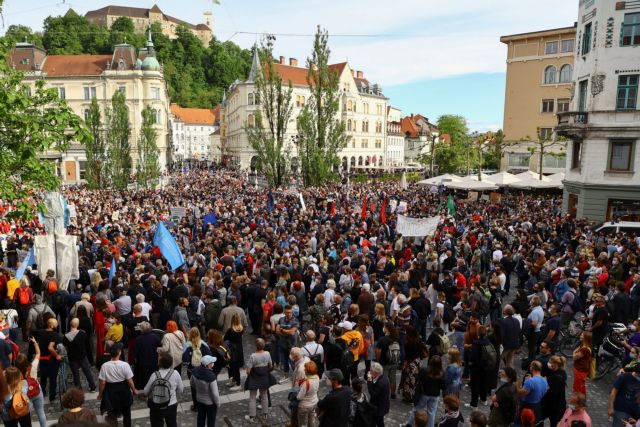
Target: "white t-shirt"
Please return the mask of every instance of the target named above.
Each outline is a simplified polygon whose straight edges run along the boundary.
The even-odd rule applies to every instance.
[[[150,304],[146,302],[139,303],[139,306],[140,304],[142,310],[141,314],[143,317],[147,317],[147,319],[150,319],[150,315],[149,315],[152,308]]]
[[[320,355],[322,360],[324,361],[324,351],[323,346],[317,343],[313,342],[309,342],[304,345],[305,346],[301,349],[303,354],[303,355],[309,357],[316,355]]]
[[[129,364],[120,360],[115,361],[109,361],[103,364],[100,371],[98,378],[109,383],[116,383],[125,381],[129,379],[133,378],[133,373]]]
[[[503,252],[499,249],[497,249],[493,251],[492,258],[494,262],[499,262],[503,257]]]

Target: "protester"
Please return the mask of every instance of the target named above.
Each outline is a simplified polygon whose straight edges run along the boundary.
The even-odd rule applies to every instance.
[[[270,374],[273,364],[269,353],[265,351],[265,340],[259,337],[256,341],[256,352],[250,356],[246,366],[247,380],[244,388],[250,390],[249,401],[249,414],[245,415],[245,419],[250,422],[256,422],[256,399],[259,394],[263,418],[268,410],[268,390],[271,385],[275,384],[275,378]]]
[[[159,369],[151,375],[144,387],[144,395],[148,397],[150,410],[150,421],[152,427],[177,427],[177,416],[178,396],[182,393],[184,386],[180,374],[173,369],[173,357],[168,353],[161,353],[158,358],[158,363]],[[156,386],[167,387],[169,392],[168,400],[164,395],[165,391],[161,397],[165,397],[162,402],[154,402],[158,398]]]
[[[32,405],[27,396],[28,387],[21,372],[16,367],[9,367],[4,370],[4,376],[6,380],[7,393],[3,403],[2,418],[5,426],[10,427],[31,427],[31,417]]]
[[[518,403],[516,396],[516,386],[517,378],[516,371],[510,367],[505,367],[500,373],[500,384],[494,395],[491,398],[491,409],[489,419],[489,424],[493,427],[510,427],[514,422],[516,415],[516,410]]]
[[[568,401],[569,405],[557,426],[560,427],[574,427],[573,421],[583,421],[585,427],[592,427],[592,422],[590,417],[586,410],[586,398],[584,394],[577,392],[573,392]]]
[[[315,427],[317,417],[315,409],[318,403],[318,398],[319,380],[317,366],[313,361],[309,361],[304,364],[305,379],[299,382],[299,391],[297,395],[298,404],[297,409],[297,425],[300,427]]]
[[[86,398],[81,388],[74,387],[65,392],[62,398],[62,405],[66,410],[58,417],[58,425],[73,424],[81,422],[90,423],[97,423],[97,417],[94,409],[82,407]]]
[[[375,427],[385,427],[384,419],[385,415],[390,411],[390,390],[389,379],[384,374],[383,366],[376,362],[373,362],[367,378],[367,382],[370,399],[371,404],[376,408],[375,411],[374,423]]]
[[[320,420],[319,427],[348,427],[351,392],[350,388],[342,385],[344,377],[342,372],[338,369],[332,369],[326,373],[326,383],[331,386],[331,391],[322,399],[318,403],[318,413]]]
[[[242,323],[239,315],[236,312],[232,317],[230,327],[224,335],[224,340],[229,343],[230,358],[228,367],[231,386],[231,391],[239,391],[242,387],[240,383],[240,370],[244,364],[244,353],[242,339],[245,329]],[[224,309],[231,308],[232,307],[228,307]]]
[[[192,373],[190,381],[191,387],[194,391],[196,400],[197,414],[197,427],[204,427],[205,423],[209,427],[214,427],[218,407],[220,403],[219,398],[218,384],[215,375],[212,370],[215,360],[214,356],[204,355],[201,360],[199,366],[194,367]]]
[[[574,393],[580,393],[585,396],[587,392],[586,387],[586,378],[589,373],[593,355],[592,352],[592,334],[588,331],[583,331],[580,336],[580,346],[573,351],[573,385],[572,389]]]
[[[98,400],[100,400],[100,410],[102,414],[107,413],[105,418],[112,426],[117,426],[117,418],[122,415],[124,427],[131,427],[131,406],[133,402],[133,396],[138,394],[133,381],[133,373],[128,363],[121,360],[122,344],[117,343],[111,346],[109,350],[110,360],[102,365],[98,378],[99,384]]]
[[[443,368],[440,356],[433,356],[430,359],[427,367],[421,367],[418,376],[418,384],[417,382],[414,398],[414,407],[409,416],[407,423],[408,426],[411,426],[416,412],[420,410],[426,410],[428,414],[428,427],[433,427],[435,424],[436,413],[440,396],[445,388]]]
[[[566,362],[564,356],[554,355],[549,359],[548,366],[549,372],[546,378],[548,384],[548,388],[541,402],[541,409],[543,418],[549,418],[551,426],[557,425],[565,411],[566,407],[566,400],[565,395],[567,375],[564,369]]]
[[[74,387],[81,389],[80,376],[80,370],[81,368],[86,378],[91,392],[96,391],[96,386],[93,375],[91,371],[87,355],[87,342],[88,338],[85,331],[78,329],[80,322],[78,318],[73,318],[70,323],[70,330],[64,336],[62,341],[67,350],[67,355],[73,376]]]

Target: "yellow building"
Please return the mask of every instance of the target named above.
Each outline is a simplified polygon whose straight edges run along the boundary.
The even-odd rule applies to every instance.
[[[152,23],[159,23],[162,27],[162,33],[172,39],[177,37],[176,30],[179,25],[184,25],[197,37],[202,41],[205,46],[208,46],[213,37],[213,16],[211,12],[203,12],[203,23],[197,24],[192,24],[171,16],[164,14],[158,6],[154,5],[151,9],[132,7],[111,5],[99,9],[87,12],[85,16],[89,22],[109,28],[120,17],[129,17],[133,22],[136,32],[145,33]]]
[[[568,111],[571,95],[576,28],[568,27],[511,35],[501,37],[500,41],[508,46],[504,116],[503,130],[508,144],[501,162],[501,170],[519,172],[530,169],[537,172],[539,165],[538,155],[532,156],[528,149],[532,144],[525,142],[535,139],[539,131],[543,138],[551,138],[553,130],[557,122],[556,113]],[[565,159],[548,155],[543,158],[543,173],[564,172]],[[559,151],[559,146],[550,151]]]
[[[160,65],[155,57],[153,43],[149,40],[146,48],[137,52],[135,47],[127,44],[116,45],[112,55],[48,55],[44,50],[27,43],[18,43],[12,53],[10,62],[13,67],[24,72],[24,83],[35,91],[35,81],[44,80],[47,87],[57,89],[60,98],[65,99],[70,108],[81,117],[86,119],[93,98],[97,98],[102,114],[102,123],[105,124],[105,112],[115,91],[121,91],[125,94],[131,128],[130,139],[131,152],[134,168],[137,162],[137,143],[142,123],[142,111],[148,104],[155,110],[156,120],[157,142],[160,167],[163,171],[167,163],[167,154],[169,135],[169,106],[167,89]],[[56,162],[59,172],[65,183],[78,183],[84,179],[86,160],[84,146],[80,144],[72,144],[64,153],[56,152],[42,153],[42,157]]]

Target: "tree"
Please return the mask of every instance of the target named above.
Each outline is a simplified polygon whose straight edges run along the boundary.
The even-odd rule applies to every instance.
[[[44,30],[42,38],[43,45],[48,54],[89,54],[112,53],[112,46],[109,42],[109,31],[105,28],[91,23],[84,17],[79,15],[71,9],[63,16],[54,17],[48,16],[44,22]]]
[[[297,126],[299,138],[298,143],[298,154],[300,158],[301,169],[305,185],[317,186],[327,180],[332,172],[339,164],[338,154],[347,144],[347,139],[344,122],[338,118],[341,93],[339,87],[339,75],[337,71],[329,67],[330,50],[328,46],[328,32],[318,26],[314,41],[312,55],[307,60],[308,75],[307,80],[311,93],[309,98],[298,118]]]
[[[145,188],[155,188],[158,182],[160,171],[158,163],[157,133],[154,126],[156,122],[156,118],[155,111],[148,105],[142,110],[142,125],[137,145],[138,153],[137,180],[139,184]]]
[[[107,169],[109,176],[109,182],[112,187],[119,189],[125,189],[129,181],[129,177],[131,172],[132,162],[130,151],[130,134],[131,132],[128,113],[125,96],[121,91],[116,91],[112,98],[111,107],[107,109],[107,122],[106,141],[108,157]]]
[[[136,33],[134,24],[131,18],[124,16],[120,16],[112,24],[109,30],[109,46],[113,47],[118,44],[127,43],[140,48],[144,46],[147,38],[145,34],[141,33]]]
[[[469,131],[466,119],[459,115],[446,114],[439,117],[437,121],[437,125],[440,135],[447,134],[451,137],[451,143],[455,145],[464,143],[467,139]]]
[[[96,98],[93,97],[86,122],[91,136],[85,143],[85,150],[87,158],[86,177],[87,183],[89,188],[94,189],[105,188],[107,183],[104,169],[106,162],[106,152],[105,141],[100,109]]]
[[[255,70],[255,86],[259,104],[253,122],[249,121],[246,126],[249,142],[256,153],[259,164],[270,185],[278,187],[285,184],[285,179],[290,159],[290,142],[285,140],[288,124],[293,109],[292,100],[292,87],[290,82],[285,86],[281,77],[274,67],[273,50],[273,36],[267,36],[258,51],[260,62],[264,64],[265,70]],[[258,68],[258,64],[254,65]]]
[[[490,147],[485,153],[483,160],[483,167],[489,169],[500,169],[501,160],[504,153],[505,144],[504,141],[504,132],[500,129],[494,133],[490,143]]]
[[[65,101],[59,98],[57,90],[45,88],[45,82],[39,79],[35,84],[35,89],[30,89],[23,81],[23,73],[16,71],[9,66],[7,58],[13,45],[11,38],[0,38],[0,199],[12,201],[16,208],[8,215],[29,219],[35,214],[36,208],[30,197],[34,192],[58,189],[61,179],[57,176],[55,163],[51,161],[44,161],[39,157],[46,152],[57,153],[64,151],[72,141],[83,143],[89,138],[89,134],[82,120],[68,106]],[[2,6],[2,0],[0,0],[0,14]]]
[[[525,139],[534,145],[528,147],[528,151],[532,155],[538,154],[538,169],[539,179],[542,179],[543,175],[543,163],[545,155],[550,155],[559,158],[566,156],[565,152],[562,151],[566,149],[566,140],[563,138],[556,138],[555,133],[543,135],[539,127],[537,130],[537,137],[536,141],[528,137]],[[556,148],[560,151],[549,151]]]
[[[38,47],[43,47],[42,40],[42,35],[39,33],[34,33],[30,27],[22,25],[10,25],[5,33],[5,37],[11,39],[14,43],[18,43],[25,42],[31,43]]]
[[[440,173],[456,173],[465,168],[468,175],[470,166],[473,161],[475,154],[468,135],[469,132],[466,119],[459,115],[453,115],[449,114],[440,116],[437,121],[437,126],[441,137],[446,134],[450,136],[450,142],[442,142],[436,147],[435,160],[439,167]]]

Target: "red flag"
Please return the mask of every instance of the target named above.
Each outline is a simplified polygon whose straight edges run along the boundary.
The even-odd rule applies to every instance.
[[[364,197],[362,209],[361,213],[361,217],[363,220],[366,219],[367,213],[367,196],[365,195]]]
[[[387,219],[386,215],[386,211],[388,200],[389,199],[385,198],[382,204],[382,205],[380,213],[380,218],[382,223],[386,223]]]
[[[332,216],[336,216],[335,202],[333,201],[331,202],[330,215]]]

